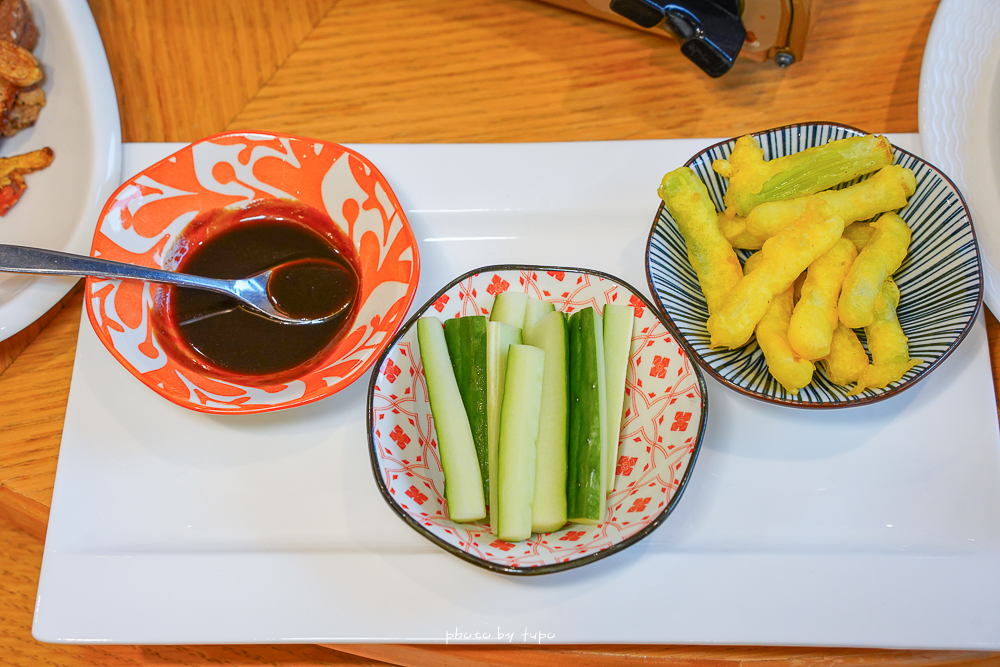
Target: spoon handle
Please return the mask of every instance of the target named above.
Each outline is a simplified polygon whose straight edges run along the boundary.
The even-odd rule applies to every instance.
[[[90,276],[102,278],[118,278],[133,279],[208,289],[225,294],[232,295],[234,290],[224,281],[187,274],[178,273],[85,256],[35,248],[0,244],[0,271],[22,273],[54,275]]]

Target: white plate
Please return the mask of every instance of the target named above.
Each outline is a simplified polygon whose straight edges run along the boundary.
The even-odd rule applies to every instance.
[[[169,404],[116,364],[86,323],[81,328],[39,585],[33,633],[44,641],[125,643],[408,642],[483,641],[525,643],[718,643],[1000,649],[1000,440],[985,329],[981,317],[965,342],[930,377],[900,396],[844,414],[763,405],[708,380],[708,425],[698,463],[679,507],[660,528],[625,552],[568,572],[517,580],[462,562],[416,534],[385,505],[372,476],[365,431],[367,377],[329,399],[291,410],[243,417],[200,414]],[[465,270],[496,262],[582,266],[614,274],[644,291],[644,248],[659,203],[655,193],[660,177],[714,140],[516,145],[357,146],[391,182],[421,244],[422,276],[415,303],[421,303]],[[125,146],[126,175],[178,149],[176,145]],[[915,135],[890,138],[919,155]]]
[[[1000,161],[1000,42],[1000,4],[992,0],[941,0],[928,37],[922,64],[919,97],[919,128],[925,158],[950,176],[966,199],[983,254],[985,279],[984,300],[994,314],[1000,313]]]
[[[20,202],[0,221],[0,243],[40,247],[88,255],[95,222],[107,198],[120,183],[121,134],[117,99],[103,45],[87,3],[83,0],[39,0],[30,3],[41,35],[34,53],[46,71],[43,85],[48,101],[34,126],[0,142],[0,156],[10,156],[49,146],[56,154],[51,167],[26,176],[27,188]],[[0,341],[9,338],[39,318],[67,293],[79,279],[0,274]]]

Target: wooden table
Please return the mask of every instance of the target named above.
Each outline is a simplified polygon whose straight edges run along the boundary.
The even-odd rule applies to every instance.
[[[722,79],[708,79],[683,58],[674,42],[528,0],[258,0],[91,0],[117,87],[125,142],[190,141],[222,130],[253,129],[287,132],[341,142],[498,142],[723,137],[797,121],[832,120],[877,132],[917,132],[918,81],[924,47],[937,0],[826,0],[803,61],[783,71],[771,63],[740,62]],[[0,476],[0,640],[0,665],[284,665],[387,664],[416,665],[609,665],[641,660],[644,664],[707,666],[765,662],[800,665],[1000,664],[1000,653],[665,646],[573,647],[382,646],[108,647],[43,645],[30,638],[30,623],[82,305],[76,292],[37,325],[0,348]],[[1000,325],[988,314],[991,352],[1000,351]]]

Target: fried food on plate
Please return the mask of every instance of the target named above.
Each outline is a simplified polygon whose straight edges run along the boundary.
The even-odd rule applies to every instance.
[[[869,364],[868,355],[854,330],[848,328],[841,323],[834,330],[831,343],[830,352],[822,361],[829,379],[835,384],[842,386],[847,386],[857,381],[863,371]]]
[[[856,395],[868,388],[882,388],[893,382],[900,380],[907,371],[923,361],[909,358],[908,340],[901,328],[896,311],[900,297],[900,291],[891,278],[884,281],[874,303],[874,319],[865,329],[868,345],[872,358],[872,363],[861,372],[857,384],[847,395]]]
[[[718,213],[719,228],[728,242],[735,248],[740,249],[757,250],[761,248],[763,243],[763,239],[758,238],[747,231],[746,222],[746,218],[739,216],[729,217],[723,212]]]
[[[30,86],[41,81],[43,73],[37,60],[29,51],[10,42],[0,39],[0,76],[15,86],[21,88]]]
[[[756,338],[767,363],[769,372],[789,393],[794,394],[811,382],[815,367],[813,363],[798,356],[790,346],[787,335],[788,326],[792,311],[795,287],[793,285],[783,292],[774,296],[767,310],[756,327]],[[746,274],[750,274],[756,269],[763,257],[760,252],[748,257],[744,269]]]
[[[712,347],[738,348],[749,340],[757,324],[765,313],[773,297],[791,287],[800,274],[816,259],[828,251],[841,237],[844,227],[843,219],[837,216],[826,217],[819,206],[809,206],[800,218],[792,225],[766,241],[759,252],[762,256],[759,266],[737,283],[719,309],[710,316],[707,323]]]
[[[712,168],[722,176],[729,179],[729,186],[724,197],[728,215],[746,216],[754,207],[767,202],[793,198],[822,191],[876,170],[893,162],[893,146],[883,137],[872,135],[849,137],[768,161],[763,160],[763,151],[752,137],[745,136],[738,139],[728,160],[715,160]]]
[[[838,305],[840,320],[850,328],[865,327],[872,323],[874,316],[874,301],[881,291],[883,283],[898,270],[907,254],[911,238],[911,229],[896,213],[886,213],[870,225],[875,230],[870,241],[859,253],[845,280]]]
[[[685,241],[689,260],[696,273],[707,302],[709,314],[717,310],[730,291],[742,278],[742,270],[738,259],[732,247],[719,229],[717,213],[705,185],[689,167],[682,167],[664,175],[658,193],[670,214],[677,223],[679,230]]]
[[[871,238],[875,231],[868,222],[855,222],[846,226],[844,232],[844,237],[852,241],[859,253],[869,243]]]
[[[29,51],[33,51],[38,41],[39,33],[30,9],[24,0],[0,0],[0,39],[13,43]]]
[[[47,147],[32,152],[8,158],[0,158],[0,216],[4,216],[21,197],[26,187],[24,175],[48,167],[54,158],[54,152]]]
[[[839,322],[837,304],[843,282],[857,255],[857,251],[851,240],[841,237],[829,251],[810,264],[788,327],[788,339],[793,350],[803,358],[813,361],[826,357],[830,352],[833,333]]]
[[[43,72],[38,62],[31,53],[38,41],[38,29],[34,22],[30,9],[24,0],[0,0],[0,135],[9,137],[34,124],[46,101],[45,93],[41,87]]]
[[[906,205],[916,188],[915,176],[910,169],[893,164],[881,169],[869,178],[861,182],[839,190],[830,190],[807,196],[761,204],[749,212],[745,219],[746,232],[759,239],[768,238],[790,224],[801,214],[810,198],[823,200],[829,214],[842,216],[847,224],[869,219],[881,213],[900,209]]]

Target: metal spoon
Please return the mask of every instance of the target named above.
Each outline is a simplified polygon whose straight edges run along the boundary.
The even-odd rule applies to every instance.
[[[324,322],[343,312],[351,303],[352,299],[336,304],[330,313],[321,317],[306,319],[290,317],[279,310],[269,297],[268,284],[271,274],[287,264],[279,265],[244,279],[232,280],[222,280],[162,270],[96,258],[36,248],[0,244],[0,271],[7,272],[54,275],[89,276],[104,278],[133,279],[212,291],[233,297],[264,315],[278,321],[291,324],[314,324]]]

